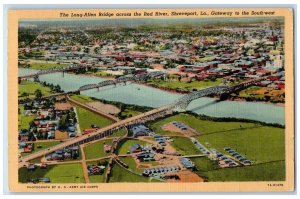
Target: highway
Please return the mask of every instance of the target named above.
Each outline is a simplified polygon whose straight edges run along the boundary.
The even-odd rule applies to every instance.
[[[175,104],[171,104],[166,106],[160,107],[133,117],[122,120],[105,127],[102,128],[92,133],[81,136],[73,139],[48,148],[26,156],[19,159],[19,168],[23,167],[23,166],[28,164],[28,161],[39,157],[44,156],[57,150],[73,145],[79,145],[78,143],[82,142],[82,144],[97,139],[95,136],[103,134],[99,138],[106,136],[105,133],[109,132],[109,130],[118,129],[128,125],[146,121],[152,120],[162,116],[166,115],[174,105]],[[91,137],[95,137],[94,139]],[[163,114],[158,114],[161,113]],[[90,138],[91,140],[88,139]]]

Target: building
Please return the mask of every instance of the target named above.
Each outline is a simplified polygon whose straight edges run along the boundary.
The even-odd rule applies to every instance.
[[[180,161],[185,168],[190,169],[194,168],[195,166],[195,165],[190,159],[186,158],[180,158]]]
[[[142,147],[138,144],[134,144],[134,145],[130,147],[130,153],[137,153],[142,151]]]
[[[147,127],[143,125],[139,125],[135,126],[129,130],[133,133],[133,137],[144,136],[148,136],[150,132],[150,129]]]

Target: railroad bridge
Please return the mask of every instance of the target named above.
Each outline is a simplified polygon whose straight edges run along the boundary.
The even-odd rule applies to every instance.
[[[34,74],[31,74],[17,77],[20,79],[18,80],[25,79],[34,78],[40,76],[40,75],[44,75],[54,73],[63,72],[63,76],[64,74],[64,72],[68,71],[72,71],[84,68],[86,69],[91,66],[86,65],[74,64],[70,65],[66,67],[62,68],[57,68],[44,70],[40,70],[40,71]]]
[[[149,79],[151,79],[163,77],[165,76],[165,73],[159,71],[156,71],[152,72],[143,74],[131,75],[127,75],[121,76],[115,80],[108,80],[100,82],[97,84],[88,84],[80,87],[77,91],[82,91],[92,89],[96,89],[97,87],[98,91],[100,87],[102,87],[111,85],[115,85],[122,83],[127,84],[125,83],[129,81],[136,82],[143,82]]]

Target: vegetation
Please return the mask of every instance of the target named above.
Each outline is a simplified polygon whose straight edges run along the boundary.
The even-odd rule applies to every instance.
[[[72,95],[71,97],[72,99],[77,101],[81,103],[85,103],[92,102],[95,101],[90,97],[83,95]]]
[[[36,168],[35,171],[28,171],[28,169],[24,167],[19,169],[19,182],[24,183],[28,182],[28,180],[30,180],[40,178],[47,177],[50,179],[51,183],[84,183],[83,171],[80,163],[71,163],[73,164],[68,164],[50,165],[45,169]]]
[[[109,180],[109,182],[148,182],[152,179],[150,178],[134,174],[121,167],[117,164],[115,163],[113,166]]]
[[[209,181],[225,181],[278,180],[284,180],[285,170],[284,162],[285,160],[285,137],[284,128],[275,127],[270,125],[265,125],[261,123],[230,121],[229,119],[226,121],[215,121],[198,116],[182,113],[164,119],[159,121],[152,122],[151,125],[155,132],[162,134],[167,134],[172,137],[172,132],[164,132],[161,127],[164,124],[174,121],[178,121],[188,125],[198,131],[200,135],[194,137],[209,150],[213,148],[224,154],[229,155],[223,148],[230,147],[254,163],[250,166],[220,169],[217,164],[217,163],[206,158],[207,157],[192,158],[192,161],[195,163],[198,170],[197,173],[202,177]],[[179,152],[183,152],[187,151],[195,154],[199,154],[191,150],[191,147],[187,141],[178,139],[174,133],[173,138],[174,142],[172,144]]]
[[[140,173],[139,174],[143,172],[144,170],[145,169],[141,169],[137,168],[137,165],[133,157],[129,156],[130,157],[121,157],[120,160],[124,162],[124,163],[128,165],[129,168],[127,169],[129,169],[136,173]]]
[[[178,152],[182,155],[192,155],[201,154],[201,153],[195,146],[189,138],[183,137],[173,137],[173,142],[171,142],[171,144],[176,150]]]
[[[194,89],[202,89],[207,87],[216,86],[222,83],[222,79],[220,78],[218,78],[214,80],[205,80],[199,81],[195,80],[191,81],[182,81],[181,82],[180,77],[177,77],[180,79],[166,81],[162,80],[153,80],[149,81],[149,84],[152,85],[159,87],[171,89],[178,89],[186,91],[191,91]]]
[[[101,128],[108,125],[112,124],[112,121],[104,117],[94,113],[90,111],[80,107],[76,107],[78,118],[81,131],[82,131],[85,129],[91,128],[91,125],[95,125]]]
[[[33,98],[37,95],[41,97],[42,96],[46,96],[51,94],[51,89],[47,87],[46,87],[41,84],[37,82],[29,81],[21,81],[20,85],[19,83],[18,86],[18,99],[29,98]]]
[[[24,108],[24,106],[19,106],[18,122],[18,128],[19,130],[23,129],[27,129],[31,126],[29,124],[34,120],[36,116],[34,115],[28,115],[28,116],[23,114]]]
[[[23,64],[22,67],[24,67],[34,69],[42,70],[51,69],[58,68],[62,68],[67,66],[66,64],[54,63],[40,63],[32,62],[34,63],[29,63],[29,64],[25,66]]]
[[[278,161],[274,162],[271,162],[244,167],[228,168],[213,170],[212,170],[205,172],[200,173],[200,176],[203,176],[209,180],[207,181],[263,181],[284,181],[285,179],[285,161]]]
[[[111,152],[107,153],[105,152],[103,147],[105,144],[112,145],[112,139],[106,139],[104,140],[98,141],[91,144],[89,144],[84,147],[84,151],[86,159],[93,159],[105,157],[111,155]]]

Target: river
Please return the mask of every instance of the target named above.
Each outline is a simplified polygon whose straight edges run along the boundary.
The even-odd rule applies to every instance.
[[[285,111],[284,107],[275,105],[257,102],[223,101],[218,102],[216,99],[204,97],[190,103],[187,109],[199,114],[215,117],[226,117],[247,119],[269,123],[275,123],[283,125],[285,124]],[[182,96],[182,94],[177,94],[146,86],[133,83],[128,83],[125,85],[118,85],[117,87],[109,86],[102,88],[98,91],[97,89],[89,90],[81,92],[82,94],[100,99],[103,99],[111,101],[116,101],[128,104],[134,104],[142,106],[155,107],[170,104]],[[81,86],[88,84],[95,84],[108,79],[97,77],[69,74],[65,73],[64,78],[62,73],[54,73],[40,76],[39,79],[56,85],[59,84],[64,91],[72,91],[77,89]],[[19,76],[22,75],[32,74],[37,72],[37,70],[19,68]]]

